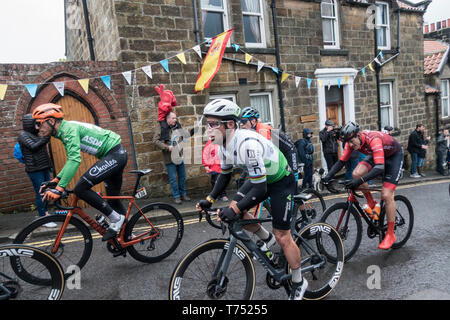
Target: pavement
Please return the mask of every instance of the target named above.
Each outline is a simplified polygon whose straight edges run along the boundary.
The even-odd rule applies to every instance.
[[[0,214],[0,243],[11,243],[15,237],[15,235],[31,222],[37,218],[37,211],[32,212],[32,211],[9,214]],[[154,198],[150,197],[137,201],[138,206],[141,207],[147,204],[155,202],[162,202],[171,204],[184,216],[198,215],[195,209],[195,204],[200,200],[205,198],[205,195],[197,194],[190,194],[191,200],[189,201],[184,201],[180,204],[175,204],[174,199],[169,197],[161,198]],[[399,181],[399,185],[405,185],[414,184],[439,180],[449,180],[450,176],[443,176],[434,171],[425,171],[426,177],[414,178],[409,177],[409,173],[405,173],[404,177]],[[90,208],[82,209],[92,217],[93,217],[98,213],[95,209],[88,207]],[[215,203],[219,206],[225,206],[228,202],[219,200]],[[228,194],[230,198],[234,194],[235,190],[229,190]],[[323,194],[325,196],[329,194],[326,190]],[[375,179],[375,184],[379,184],[378,183]]]

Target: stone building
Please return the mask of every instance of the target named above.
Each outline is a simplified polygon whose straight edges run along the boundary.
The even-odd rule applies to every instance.
[[[389,123],[399,130],[398,138],[405,146],[409,134],[418,122],[426,122],[427,116],[424,91],[422,20],[428,1],[416,6],[405,0],[372,1],[368,0],[323,1],[313,0],[287,0],[281,1],[251,0],[131,0],[127,1],[109,0],[105,1],[89,1],[87,5],[93,42],[91,48],[97,60],[118,61],[122,70],[137,70],[136,75],[136,87],[127,86],[127,95],[137,160],[139,168],[151,167],[155,170],[149,180],[152,191],[161,194],[169,191],[160,153],[151,142],[153,134],[158,128],[155,120],[158,98],[154,86],[162,83],[176,94],[179,106],[175,109],[183,126],[192,126],[207,102],[215,97],[228,97],[242,106],[252,105],[260,108],[265,121],[284,128],[293,139],[301,138],[302,129],[309,126],[314,132],[315,166],[323,166],[318,133],[327,118],[332,118],[340,125],[350,120],[357,120],[364,129],[377,129]],[[235,28],[230,41],[254,58],[248,65],[244,61],[244,54],[230,46],[226,50],[221,68],[209,88],[195,95],[194,87],[202,61],[192,50],[186,52],[187,63],[183,64],[176,59],[169,59],[169,74],[161,67],[154,67],[152,80],[138,69],[144,66],[168,58],[193,47],[202,41],[229,28]],[[73,23],[67,29],[67,56],[69,60],[89,60],[89,44],[81,2],[67,0],[66,19]],[[206,184],[203,167],[197,163],[194,150],[188,170],[187,187],[194,189]],[[384,65],[373,64],[374,70],[379,70],[378,85],[376,74],[366,67],[381,52],[384,59],[378,59]],[[265,62],[265,68],[256,73],[256,60]],[[281,83],[281,70],[293,76]],[[295,76],[301,77],[298,88],[293,80]],[[306,82],[307,78],[314,80],[309,89]],[[377,87],[381,96],[378,108]],[[280,72],[276,73],[269,66],[277,67]],[[365,77],[360,70],[366,66]],[[202,45],[204,55],[208,48]]]
[[[162,83],[177,96],[178,105],[175,109],[183,126],[191,128],[200,117],[204,106],[211,98],[222,97],[232,99],[243,107],[251,105],[259,109],[264,120],[276,127],[281,126],[295,140],[301,138],[303,127],[309,127],[314,131],[315,166],[324,166],[318,134],[328,117],[340,125],[350,120],[357,120],[364,129],[376,129],[388,123],[399,129],[398,139],[405,145],[409,134],[418,122],[425,122],[428,118],[424,92],[422,19],[428,0],[416,6],[405,0],[277,0],[94,0],[90,1],[66,0],[66,48],[68,61],[96,60],[90,64],[97,66],[102,63],[115,66],[115,70],[107,69],[119,86],[113,87],[109,94],[116,95],[116,90],[123,90],[123,105],[119,104],[123,114],[118,118],[125,132],[132,132],[129,149],[134,150],[133,159],[139,168],[152,168],[153,172],[143,182],[153,196],[170,194],[161,152],[153,145],[152,138],[159,126],[156,120],[159,97],[154,87]],[[196,94],[194,86],[203,61],[192,48],[204,40],[230,28],[235,28],[219,71],[208,89]],[[203,142],[200,136],[190,142],[193,147],[186,160],[188,174],[187,189],[204,189],[208,180],[200,161],[200,154]],[[119,73],[133,69],[133,85],[129,85]],[[146,75],[140,68],[152,64],[152,78]],[[181,52],[185,52],[186,64],[173,57]],[[169,58],[168,73],[158,62]],[[254,58],[246,65],[243,51]],[[257,61],[264,61],[264,67],[257,73]],[[201,45],[203,57],[208,49],[207,45]],[[372,63],[373,72],[368,65],[377,57],[379,64]],[[129,131],[125,130],[128,119],[132,125]],[[237,51],[230,44],[238,44],[241,49]],[[290,77],[281,82],[283,72]],[[86,61],[83,69],[88,70],[90,65]],[[297,88],[295,77],[301,78]]]

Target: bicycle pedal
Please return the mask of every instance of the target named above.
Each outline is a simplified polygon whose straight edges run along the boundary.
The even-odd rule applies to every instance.
[[[126,250],[122,249],[124,250],[114,253],[113,252],[113,256],[114,258],[120,256],[126,257]]]

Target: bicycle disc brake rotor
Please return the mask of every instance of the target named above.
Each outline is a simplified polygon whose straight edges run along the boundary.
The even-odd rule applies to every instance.
[[[58,249],[54,254],[53,252],[53,248],[54,248],[53,244],[48,246],[45,251],[52,254],[55,258],[59,258],[63,255],[64,251],[64,244],[61,242],[58,247]]]
[[[207,288],[207,292],[208,296],[212,299],[219,299],[224,296],[227,290],[228,279],[229,278],[225,277],[223,285],[220,288],[218,285],[218,279],[214,279],[209,282]]]

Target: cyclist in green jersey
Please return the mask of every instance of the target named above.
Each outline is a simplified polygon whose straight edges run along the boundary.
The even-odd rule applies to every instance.
[[[238,191],[229,207],[222,209],[219,213],[220,220],[229,221],[235,219],[240,215],[245,219],[253,218],[247,211],[268,197],[271,199],[273,232],[276,240],[281,247],[292,270],[293,289],[289,299],[301,300],[308,285],[307,280],[302,278],[301,269],[301,261],[300,250],[293,240],[290,230],[291,220],[292,201],[296,186],[294,176],[290,171],[286,158],[274,144],[254,131],[237,129],[237,125],[240,115],[240,109],[234,102],[224,99],[216,99],[206,105],[203,113],[207,121],[208,134],[213,142],[219,145],[219,153],[221,160],[221,172],[212,191],[205,200],[201,200],[197,205],[197,210],[206,210],[210,208],[216,199],[227,186],[231,179],[233,167],[242,167],[248,170],[249,178]],[[248,230],[258,235],[259,225],[255,224]]]
[[[116,199],[107,202],[90,188],[104,181],[107,195],[115,196],[119,195],[122,184],[122,175],[127,162],[127,154],[121,143],[121,137],[113,132],[88,123],[64,120],[64,115],[60,106],[49,103],[37,107],[33,112],[33,117],[40,136],[53,136],[62,141],[67,157],[67,161],[62,169],[52,181],[43,185],[49,188],[43,196],[44,200],[55,201],[60,198],[65,188],[73,178],[81,163],[81,151],[93,155],[99,159],[80,179],[74,187],[74,193],[80,198],[108,217],[111,223],[103,238],[104,242],[114,237],[121,228],[125,220],[126,211],[120,200]]]

